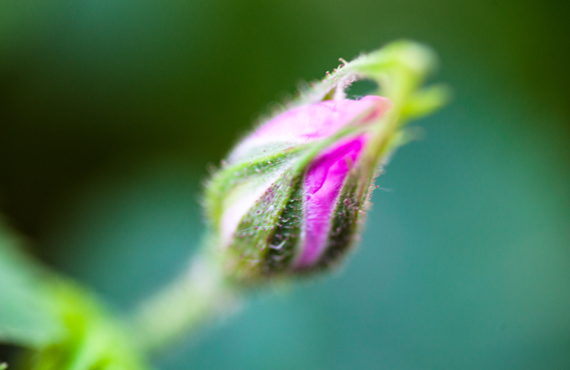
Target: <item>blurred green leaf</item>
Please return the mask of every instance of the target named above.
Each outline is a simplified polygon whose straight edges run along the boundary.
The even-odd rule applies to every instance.
[[[131,348],[131,340],[117,321],[99,304],[97,299],[80,287],[55,275],[31,259],[18,249],[18,238],[0,223],[0,342],[15,344],[30,349],[17,364],[9,366],[19,369],[50,370],[54,369],[61,370],[142,370],[146,368],[135,348]]]
[[[26,255],[16,248],[17,240],[15,236],[0,223],[0,341],[28,347],[36,348],[58,339],[62,334],[62,324],[55,313],[48,298],[44,281],[47,277],[47,273],[28,259]]]
[[[56,369],[61,370],[143,370],[148,368],[144,364],[143,357],[132,344],[132,339],[126,333],[120,322],[115,321],[104,309],[94,297],[79,287],[66,281],[61,280],[53,286],[53,299],[57,301],[67,330],[65,338],[60,341],[52,343],[38,352],[32,352],[26,361],[19,364],[18,369],[48,370]]]

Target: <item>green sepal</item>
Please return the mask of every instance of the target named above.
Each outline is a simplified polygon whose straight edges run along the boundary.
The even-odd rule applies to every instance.
[[[224,166],[214,174],[205,187],[205,207],[208,219],[211,221],[213,228],[217,230],[221,218],[224,210],[226,201],[232,192],[243,191],[247,191],[259,185],[264,183],[275,174],[282,173],[286,170],[291,162],[299,156],[303,148],[299,147],[280,152],[273,152],[269,154],[265,154],[253,160],[247,161],[242,161],[236,164]]]
[[[418,90],[411,95],[402,107],[401,118],[408,120],[414,119],[428,115],[438,110],[451,100],[451,91],[446,85],[434,85]]]
[[[228,269],[232,275],[240,280],[255,280],[264,276],[271,275],[270,264],[266,263],[266,258],[271,255],[270,251],[278,246],[272,243],[277,231],[283,230],[283,224],[288,225],[291,220],[283,221],[284,214],[300,221],[301,199],[292,199],[300,185],[303,172],[290,169],[282,174],[264,193],[255,203],[242,218],[235,233],[232,242],[226,251],[229,264]],[[291,203],[297,200],[300,202],[297,214],[293,215],[289,211]],[[299,237],[298,233],[290,235],[291,241]],[[293,245],[289,242],[288,249]]]
[[[275,276],[284,273],[292,263],[299,245],[300,236],[303,228],[302,221],[304,216],[303,197],[303,192],[304,188],[303,184],[304,176],[297,176],[291,187],[291,193],[281,212],[276,228],[268,244],[269,248],[263,257],[263,268],[262,273],[266,276]]]

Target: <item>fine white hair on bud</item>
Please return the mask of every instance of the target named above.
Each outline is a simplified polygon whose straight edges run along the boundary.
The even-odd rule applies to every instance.
[[[406,121],[430,113],[443,105],[447,98],[447,90],[440,86],[421,89],[426,75],[435,67],[435,56],[427,47],[410,42],[401,41],[350,62],[345,61],[322,81],[303,90],[295,100],[244,138],[230,153],[222,168],[207,182],[205,205],[210,228],[210,244],[221,257],[227,274],[240,281],[262,281],[273,277],[304,274],[324,270],[338,263],[358,238],[358,233],[365,216],[374,179],[380,168],[395,149],[407,141],[403,126]],[[357,79],[370,79],[378,84],[380,90],[359,100],[346,99],[345,89]]]

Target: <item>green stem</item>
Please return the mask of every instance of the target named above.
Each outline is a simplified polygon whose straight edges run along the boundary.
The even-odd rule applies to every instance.
[[[195,257],[188,272],[142,304],[131,318],[130,322],[133,329],[134,339],[142,350],[148,352],[156,352],[174,342],[185,334],[194,332],[206,323],[217,317],[226,315],[236,311],[241,305],[241,294],[222,273],[219,261],[214,260],[213,256],[204,254]]]

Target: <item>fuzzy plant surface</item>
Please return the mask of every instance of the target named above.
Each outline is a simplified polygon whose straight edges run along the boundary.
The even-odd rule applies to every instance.
[[[406,127],[407,122],[431,113],[444,105],[450,95],[444,85],[423,87],[426,78],[436,67],[436,56],[428,47],[409,41],[399,41],[349,62],[341,60],[342,64],[321,81],[308,84],[292,99],[263,120],[233,148],[205,185],[203,203],[208,225],[203,237],[201,252],[193,258],[186,273],[143,303],[127,317],[121,317],[111,312],[87,289],[41,266],[18,250],[16,238],[0,239],[0,341],[13,344],[22,349],[14,362],[6,365],[13,369],[110,370],[146,369],[145,356],[162,349],[217,317],[229,314],[239,308],[252,290],[284,281],[308,278],[334,269],[357,244],[368,211],[375,178],[381,174],[396,149],[415,137]],[[361,99],[348,99],[345,91],[354,81],[371,80],[377,89]]]
[[[394,150],[411,138],[404,126],[409,120],[429,113],[442,106],[448,94],[442,85],[421,88],[425,78],[436,66],[435,55],[426,46],[404,41],[394,43],[376,52],[361,56],[350,63],[344,62],[322,81],[309,85],[293,100],[242,140],[231,152],[206,187],[205,209],[210,225],[209,246],[223,261],[225,273],[241,282],[264,282],[270,279],[323,271],[338,264],[357,239],[367,211],[375,177],[382,172]],[[378,90],[358,100],[347,99],[345,90],[358,79],[369,79],[377,84]]]

